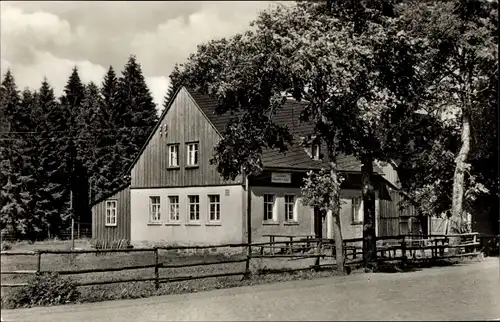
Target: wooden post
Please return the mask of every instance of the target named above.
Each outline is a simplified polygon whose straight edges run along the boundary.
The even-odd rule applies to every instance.
[[[159,288],[159,259],[158,248],[156,247],[154,248],[155,262],[155,289],[158,290]]]
[[[289,237],[290,239],[289,249],[289,253],[292,254],[292,245],[293,237]]]
[[[401,244],[402,254],[402,262],[403,268],[406,264],[406,247],[405,236],[403,236]]]
[[[250,278],[250,263],[252,252],[251,246],[252,242],[252,231],[251,226],[252,228],[251,211],[251,203],[252,199],[251,192],[249,184],[249,177],[247,173],[245,176],[246,180],[245,181],[245,185],[247,196],[246,214],[247,220],[247,242],[248,246],[247,251],[247,258],[244,278],[246,279]]]
[[[322,242],[320,241],[319,240],[315,254],[319,256],[316,257],[315,264],[315,269],[318,270],[319,270],[320,266],[320,256],[318,255],[321,255]]]
[[[71,223],[71,250],[74,250],[75,246],[74,237],[74,224],[73,205],[73,192],[71,188],[70,193],[70,205]]]
[[[38,252],[37,255],[37,273],[40,273],[41,269],[41,257],[42,253],[40,252]]]

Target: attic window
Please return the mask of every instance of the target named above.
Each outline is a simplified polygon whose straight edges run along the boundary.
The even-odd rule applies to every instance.
[[[320,160],[320,148],[319,144],[313,144],[311,150],[311,156],[313,159],[314,160]]]

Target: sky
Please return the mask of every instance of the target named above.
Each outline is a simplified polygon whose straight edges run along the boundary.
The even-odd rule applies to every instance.
[[[85,83],[92,81],[100,85],[107,69],[112,65],[118,75],[131,54],[135,54],[142,68],[148,86],[157,105],[161,106],[168,87],[168,77],[175,63],[181,63],[196,49],[197,45],[215,38],[230,36],[249,28],[249,22],[257,17],[258,11],[275,6],[278,1],[208,1],[190,2],[174,1],[168,2],[158,1],[1,1],[0,6],[1,16],[0,20],[1,62],[0,66],[2,75],[10,68],[20,89],[27,87],[34,89],[39,88],[44,76],[60,96],[74,65],[78,67],[80,76]]]

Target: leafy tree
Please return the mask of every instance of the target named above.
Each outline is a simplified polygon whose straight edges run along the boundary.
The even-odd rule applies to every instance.
[[[429,216],[445,213],[451,206],[451,194],[453,179],[454,155],[458,150],[459,140],[454,126],[445,124],[438,118],[431,115],[416,114],[406,122],[406,134],[400,137],[398,144],[405,145],[397,156],[399,160],[398,171],[401,187],[406,196],[402,206],[414,206],[419,214]]]
[[[412,35],[425,39],[427,43],[427,67],[434,68],[439,71],[439,82],[428,88],[422,106],[426,106],[430,112],[451,111],[456,115],[446,122],[459,138],[458,148],[447,151],[447,158],[450,152],[454,154],[451,201],[450,231],[454,233],[461,232],[467,229],[465,213],[471,209],[478,196],[486,194],[488,190],[478,176],[472,171],[471,162],[474,163],[474,153],[481,154],[481,144],[476,145],[475,152],[472,141],[474,130],[471,126],[486,115],[492,116],[490,107],[497,98],[493,86],[497,84],[498,63],[497,58],[498,38],[496,34],[497,4],[492,2],[469,0],[457,0],[438,2],[424,2],[417,6],[411,24],[413,26]],[[492,174],[493,181],[498,182],[498,175]],[[496,134],[485,136],[493,138]]]
[[[314,124],[314,128],[305,141],[306,145],[316,136],[326,145],[326,157],[330,163],[330,179],[337,183],[336,156],[338,152],[357,156],[362,162],[362,189],[364,209],[364,256],[366,265],[375,260],[375,194],[373,180],[373,160],[387,161],[396,148],[393,143],[406,117],[419,106],[418,99],[435,80],[433,69],[422,77],[417,71],[425,61],[415,58],[426,49],[424,41],[406,36],[402,20],[412,7],[376,1],[345,1],[340,2],[300,2],[292,8],[279,7],[262,13],[254,24],[255,30],[229,39],[215,40],[199,46],[198,51],[190,56],[181,73],[172,74],[179,81],[217,97],[220,103],[217,112],[222,113],[233,110],[241,110],[244,114],[230,125],[216,149],[215,162],[224,176],[234,175],[242,168],[248,171],[258,171],[261,167],[260,156],[264,148],[277,148],[284,152],[291,141],[288,128],[274,124],[272,117],[286,99],[286,94],[290,94],[297,100],[307,102],[301,118]],[[340,228],[334,224],[336,243],[341,248]],[[332,205],[333,218],[338,218],[338,207]],[[339,199],[332,193],[330,200]]]

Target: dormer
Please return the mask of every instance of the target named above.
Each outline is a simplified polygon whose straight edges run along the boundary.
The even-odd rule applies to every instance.
[[[311,158],[312,159],[316,161],[320,161],[322,159],[321,148],[321,143],[318,137],[311,139],[308,144],[305,141],[305,137],[303,140],[304,148],[306,152]]]

